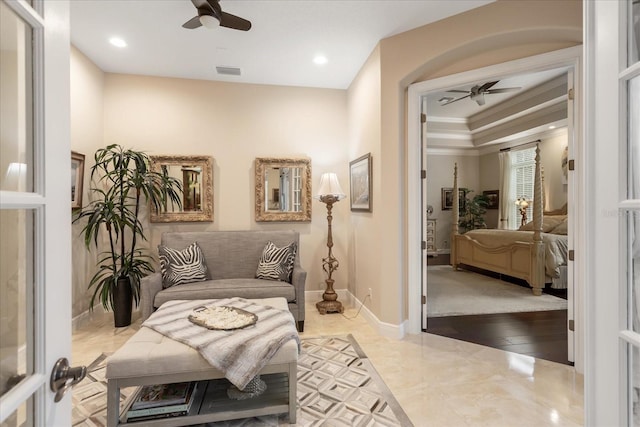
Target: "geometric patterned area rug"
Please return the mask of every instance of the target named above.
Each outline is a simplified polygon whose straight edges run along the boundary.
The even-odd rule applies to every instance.
[[[567,309],[567,300],[545,293],[539,296],[533,295],[532,289],[466,270],[454,270],[450,265],[435,265],[427,267],[427,317],[433,317],[454,316],[480,314],[565,310]]]
[[[302,339],[298,365],[297,400],[297,426],[413,426],[413,425],[352,335]],[[92,427],[106,427],[106,381],[104,377],[106,355],[103,354],[87,368],[87,377],[79,384],[73,388],[73,426]],[[250,418],[206,424],[207,427],[231,427],[278,426],[289,425],[286,419],[286,414]],[[123,400],[136,389],[122,389]]]

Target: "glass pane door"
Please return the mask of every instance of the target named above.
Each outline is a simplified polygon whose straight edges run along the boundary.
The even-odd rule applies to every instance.
[[[34,324],[33,320],[34,290],[32,263],[34,256],[33,237],[34,209],[8,208],[3,196],[3,208],[0,213],[0,314],[0,399],[11,400],[20,394],[31,395],[26,383],[34,374]],[[33,54],[34,32],[32,27],[4,2],[0,2],[0,102],[1,132],[0,157],[0,190],[18,196],[33,191],[33,159],[32,155],[33,141]],[[28,399],[12,414],[2,413],[3,426],[32,425],[34,420],[31,414],[32,400]]]
[[[1,427],[34,426],[71,426],[71,396],[66,396],[57,404],[49,387],[51,371],[57,358],[70,357],[71,302],[70,267],[71,214],[69,123],[69,2],[64,0],[52,1],[35,0],[31,2],[0,0],[0,335],[0,423]],[[45,26],[45,18],[56,25]]]

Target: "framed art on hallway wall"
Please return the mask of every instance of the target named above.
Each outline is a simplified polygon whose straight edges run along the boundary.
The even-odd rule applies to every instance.
[[[71,151],[71,209],[78,209],[82,207],[83,180],[84,176],[84,167],[85,155]]]
[[[351,211],[361,211],[372,212],[371,193],[372,180],[371,177],[371,169],[372,162],[370,153],[366,154],[354,160],[349,163],[350,189],[350,205]]]

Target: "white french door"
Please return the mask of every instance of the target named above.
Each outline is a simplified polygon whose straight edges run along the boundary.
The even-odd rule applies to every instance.
[[[591,160],[588,186],[593,196],[586,209],[590,212],[589,226],[595,232],[588,248],[591,267],[588,283],[588,335],[589,347],[586,376],[586,425],[640,426],[640,145],[640,2],[636,0],[585,1],[585,35],[587,67],[587,114],[588,156]]]
[[[0,116],[1,128],[0,153],[0,253],[0,425],[5,426],[71,426],[71,393],[55,404],[49,384],[52,368],[59,357],[69,358],[71,347],[71,224],[69,102],[69,2],[64,0],[48,1],[0,0]]]

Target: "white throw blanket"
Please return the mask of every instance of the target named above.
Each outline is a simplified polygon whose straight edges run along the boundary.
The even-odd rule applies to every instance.
[[[292,313],[271,307],[257,304],[245,299],[237,298],[203,300],[178,300],[166,302],[142,324],[160,333],[195,349],[215,368],[225,373],[225,377],[240,390],[244,389],[250,380],[255,377],[282,345],[291,339],[295,339],[299,346],[300,342]],[[193,323],[187,318],[193,309],[201,306],[230,306],[242,309],[257,315],[258,319],[255,325],[242,329],[230,331],[211,330]]]

